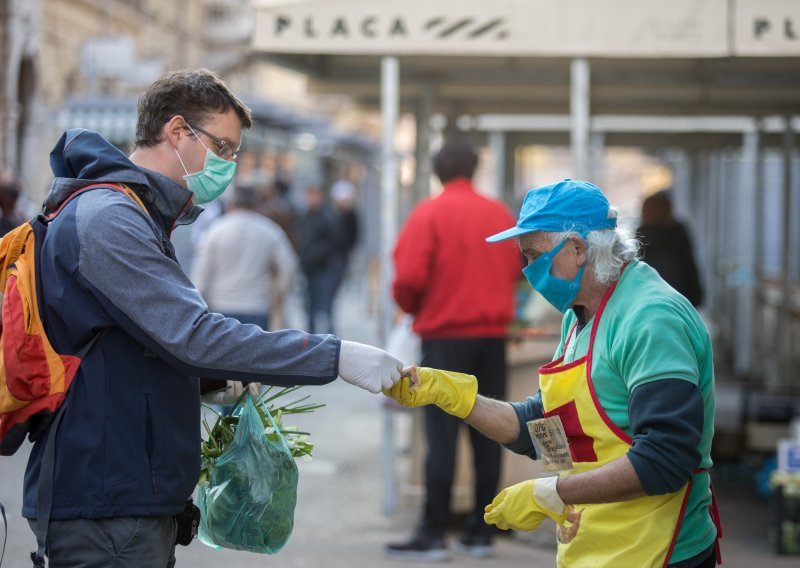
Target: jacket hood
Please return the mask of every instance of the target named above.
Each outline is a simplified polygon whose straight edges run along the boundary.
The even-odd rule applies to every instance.
[[[121,151],[96,132],[78,128],[66,130],[50,153],[50,165],[55,178],[43,203],[43,212],[48,213],[57,209],[71,194],[85,186],[101,182],[123,183],[135,186],[145,203],[152,204],[169,225],[192,222],[203,209],[187,205],[192,195],[190,191],[163,175],[137,166]]]

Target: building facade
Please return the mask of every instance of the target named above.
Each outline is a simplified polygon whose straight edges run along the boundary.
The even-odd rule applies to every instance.
[[[45,191],[49,180],[48,154],[64,125],[62,116],[71,99],[94,100],[134,99],[144,86],[167,70],[202,65],[205,59],[203,27],[206,11],[205,0],[178,0],[167,2],[156,0],[7,0],[0,5],[0,58],[3,62],[3,88],[0,94],[0,169],[9,169],[22,178],[27,197],[38,204]],[[90,103],[88,114],[102,118],[107,106],[99,105],[94,109]]]

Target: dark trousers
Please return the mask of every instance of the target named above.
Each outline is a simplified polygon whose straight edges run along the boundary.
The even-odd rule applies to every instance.
[[[48,567],[53,568],[171,568],[175,566],[175,542],[177,531],[174,516],[161,517],[123,517],[104,519],[80,519],[50,522],[47,539]],[[29,521],[35,533],[34,521]]]
[[[667,568],[715,568],[717,565],[716,548],[716,544],[705,551],[694,557],[674,564],[670,564]]]
[[[307,330],[310,334],[319,333],[327,333],[334,334],[333,308],[337,285],[336,276],[329,266],[313,269],[306,271],[307,289],[306,306],[308,319]]]
[[[462,421],[431,405],[425,408],[425,423],[428,448],[425,464],[426,498],[421,530],[426,532],[428,536],[443,536],[448,522],[456,458],[456,447],[457,437]],[[471,374],[478,378],[478,392],[485,396],[503,400],[505,396],[506,375],[505,340],[501,338],[471,338],[467,339],[448,339],[422,340],[422,366]],[[498,490],[502,447],[469,426],[469,433],[474,455],[475,503],[474,509],[466,519],[466,532],[492,534],[483,521],[484,507],[492,501]]]

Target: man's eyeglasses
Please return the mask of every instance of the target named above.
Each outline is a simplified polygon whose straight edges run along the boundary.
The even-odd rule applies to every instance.
[[[202,128],[196,125],[187,122],[186,125],[191,129],[198,131],[203,134],[204,134],[214,142],[218,149],[217,155],[224,160],[236,161],[237,157],[238,148],[234,149],[231,143],[214,135]]]

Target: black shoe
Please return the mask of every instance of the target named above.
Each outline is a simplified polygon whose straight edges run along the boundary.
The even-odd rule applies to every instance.
[[[492,544],[492,539],[489,534],[479,533],[467,533],[453,546],[456,552],[478,558],[488,558],[494,555],[494,548]]]
[[[388,543],[385,548],[385,553],[388,558],[401,560],[424,561],[438,562],[445,561],[450,559],[450,551],[448,550],[442,537],[434,537],[417,534],[408,541],[400,543]]]

